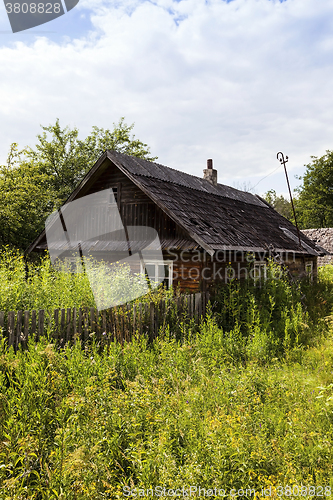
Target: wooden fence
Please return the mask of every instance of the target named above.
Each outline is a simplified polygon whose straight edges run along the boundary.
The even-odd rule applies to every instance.
[[[165,329],[167,325],[173,325],[176,332],[178,325],[194,322],[198,324],[201,318],[206,312],[206,308],[209,298],[208,292],[189,295],[184,295],[162,301],[158,304],[151,302],[125,305],[106,310],[99,311],[94,308],[78,308],[57,309],[50,313],[45,310],[20,311],[0,312],[0,335],[6,339],[8,347],[13,346],[16,351],[19,345],[26,349],[30,337],[37,342],[42,337],[46,335],[61,346],[80,340],[84,342],[94,337],[99,341],[106,342],[115,341],[119,342],[130,341],[134,335],[145,335],[151,340],[156,337],[161,328]]]

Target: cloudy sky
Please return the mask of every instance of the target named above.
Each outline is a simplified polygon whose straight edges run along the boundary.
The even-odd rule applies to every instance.
[[[78,6],[58,19],[32,29],[13,35],[4,6],[0,5],[0,163],[5,161],[10,143],[33,146],[41,125],[53,124],[58,116],[62,125],[78,126],[82,137],[89,133],[93,125],[110,129],[123,115],[128,124],[135,122],[134,134],[148,144],[160,163],[200,176],[208,158],[213,158],[220,182],[240,188],[257,186],[253,189],[260,194],[272,188],[279,193],[287,193],[283,171],[276,158],[276,152],[282,151],[289,156],[289,169],[292,187],[298,185],[295,175],[301,175],[311,155],[322,156],[326,149],[333,149],[333,4],[332,0],[155,0],[80,0]]]

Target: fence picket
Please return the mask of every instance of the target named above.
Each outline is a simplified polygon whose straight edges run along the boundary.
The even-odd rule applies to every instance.
[[[31,320],[31,334],[33,338],[34,338],[36,331],[36,310],[34,310],[32,311]]]
[[[75,344],[77,340],[77,310],[75,306],[73,309],[73,340]]]
[[[132,332],[133,338],[136,334],[136,304],[133,305],[133,309],[132,326]]]
[[[17,316],[16,331],[16,335],[15,350],[17,350],[18,346],[21,342],[22,322],[22,310],[21,310],[17,312]]]
[[[60,342],[63,346],[65,343],[65,313],[66,313],[65,309],[61,309],[60,329]]]
[[[96,335],[95,320],[95,310],[92,306],[90,309],[90,323],[91,333],[93,333],[93,331]]]
[[[15,313],[12,311],[8,313],[8,345],[9,347],[14,346],[15,338],[14,324],[15,322]]]
[[[71,308],[67,308],[66,319],[66,334],[65,341],[66,343],[70,341],[71,339],[71,319],[72,315],[71,312]]]
[[[36,337],[36,341],[39,341],[40,337],[43,335],[44,331],[44,317],[45,311],[43,310],[39,310],[38,317],[38,332]]]
[[[154,301],[136,304],[127,304],[99,312],[96,308],[73,308],[61,309],[59,319],[59,309],[53,310],[53,315],[48,313],[48,321],[45,321],[45,309],[20,312],[11,311],[7,313],[7,319],[4,312],[0,312],[0,336],[1,328],[8,339],[8,346],[13,346],[15,351],[20,343],[25,347],[27,347],[29,335],[34,336],[36,343],[48,330],[52,331],[53,339],[63,345],[71,340],[75,343],[77,339],[85,341],[89,338],[89,333],[95,332],[97,340],[104,340],[104,331],[109,342],[116,341],[121,343],[130,342],[137,332],[144,335],[151,341],[157,336],[160,328],[164,326],[170,318],[177,317],[185,321],[195,318],[195,322],[199,324],[201,317],[206,315],[209,292],[177,296],[173,299],[160,300],[155,306]]]
[[[58,342],[59,338],[59,309],[55,309],[57,310],[54,310],[54,331],[53,338],[55,338]]]
[[[82,308],[79,308],[78,319],[78,337],[81,341],[83,340],[82,335],[82,325],[83,313]]]
[[[3,329],[4,327],[4,314],[6,314],[2,311],[1,313],[0,311],[0,329]],[[0,331],[0,339],[2,335],[3,335]]]
[[[88,334],[89,316],[89,308],[87,307],[85,308],[84,317],[84,340],[85,342],[88,338]]]
[[[29,317],[30,315],[29,311],[25,311],[24,314],[24,342],[23,340],[24,347],[27,347],[29,335]]]

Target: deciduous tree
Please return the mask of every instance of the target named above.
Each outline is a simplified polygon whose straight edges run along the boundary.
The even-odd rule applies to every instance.
[[[42,127],[43,132],[37,136],[38,141],[34,148],[26,147],[20,151],[16,142],[11,145],[6,165],[0,166],[0,245],[10,245],[24,250],[41,231],[48,215],[61,206],[103,152],[107,149],[112,149],[120,152],[154,161],[157,157],[152,157],[148,146],[132,135],[134,124],[128,126],[122,117],[112,130],[94,127],[91,133],[84,139],[80,139],[78,129],[68,127],[62,128],[58,119],[54,125]]]

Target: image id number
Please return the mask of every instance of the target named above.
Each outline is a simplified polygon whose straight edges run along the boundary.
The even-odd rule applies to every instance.
[[[22,4],[18,3],[5,3],[7,13],[10,14],[14,13],[21,14],[21,13],[26,14],[28,13],[33,14],[37,13],[38,14],[57,14],[61,13],[61,3],[50,4],[52,3],[29,3],[31,4],[25,3]]]
[[[303,496],[318,497],[331,496],[331,486],[301,486],[294,485],[293,487],[289,486],[283,486],[285,487],[280,486],[276,488],[276,492],[278,496],[294,496],[292,497]]]

